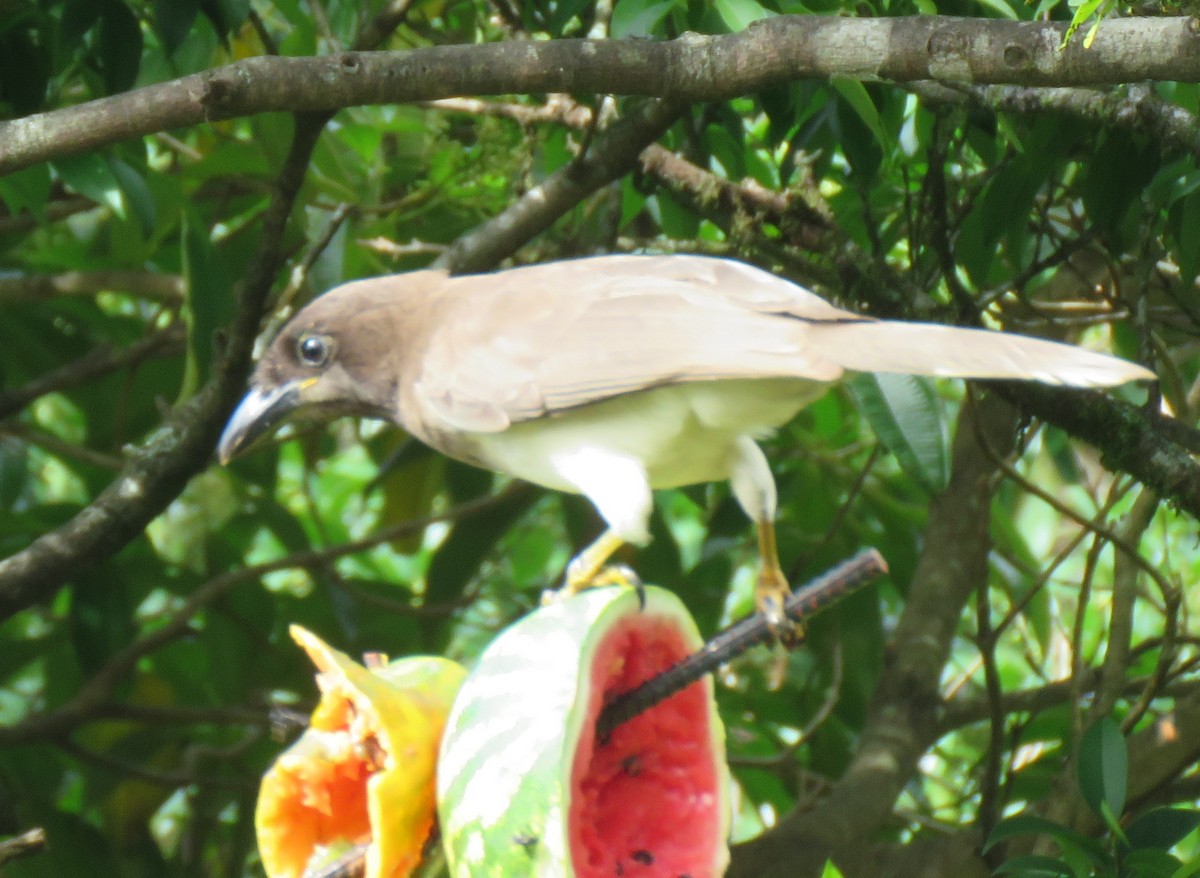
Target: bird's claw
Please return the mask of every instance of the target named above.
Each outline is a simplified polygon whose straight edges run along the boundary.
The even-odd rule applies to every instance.
[[[793,648],[804,640],[804,628],[802,623],[791,621],[786,614],[785,605],[792,592],[781,570],[767,566],[760,572],[756,587],[756,602],[758,610],[765,616],[768,627],[777,643],[787,649]]]
[[[566,600],[584,590],[590,588],[614,585],[633,588],[637,591],[640,608],[645,608],[645,587],[641,579],[633,569],[623,564],[610,564],[584,576],[568,567],[563,583],[558,589],[546,589],[541,595],[541,605],[546,606]]]

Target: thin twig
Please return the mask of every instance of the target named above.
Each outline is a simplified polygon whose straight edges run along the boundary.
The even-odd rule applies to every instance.
[[[1130,734],[1148,710],[1153,700],[1163,693],[1165,682],[1170,674],[1175,655],[1175,649],[1178,632],[1179,612],[1182,599],[1182,591],[1177,590],[1167,601],[1164,611],[1164,632],[1159,648],[1159,653],[1155,667],[1136,700],[1130,707],[1121,724],[1122,730],[1126,735]]]
[[[35,228],[42,222],[49,224],[82,212],[95,209],[99,206],[93,200],[82,197],[67,197],[46,205],[41,214],[37,215],[26,210],[15,215],[0,215],[0,235],[7,235],[25,232]]]
[[[984,759],[984,771],[980,783],[980,802],[976,823],[985,837],[990,833],[998,818],[1000,802],[999,798],[1004,746],[1005,716],[1002,705],[1002,687],[995,652],[997,633],[992,624],[991,615],[991,605],[988,599],[988,584],[986,580],[980,582],[976,598],[977,634],[978,646],[982,662],[989,709],[989,740]]]
[[[700,651],[665,670],[636,688],[611,698],[596,721],[596,738],[603,740],[618,726],[693,683],[751,647],[769,641],[772,636],[768,621],[762,613],[757,613],[734,624],[707,642]],[[787,599],[784,609],[789,620],[800,621],[887,572],[887,564],[876,549],[867,549],[800,587]]]
[[[327,564],[332,560],[362,551],[375,545],[420,533],[431,524],[453,520],[480,511],[510,498],[512,491],[529,489],[522,485],[515,485],[504,492],[461,504],[442,513],[402,522],[363,539],[322,549],[302,552],[256,566],[239,568],[218,576],[196,589],[179,608],[159,627],[120,650],[82,686],[67,703],[49,712],[30,716],[21,722],[10,726],[0,726],[0,745],[23,743],[55,736],[94,719],[101,706],[107,704],[114,689],[131,669],[144,657],[188,633],[193,619],[202,609],[219,599],[235,587],[279,570],[316,567]]]
[[[178,788],[192,785],[231,790],[243,790],[252,789],[258,784],[253,778],[242,775],[235,777],[203,777],[188,771],[164,771],[147,767],[144,759],[125,759],[89,749],[77,744],[68,737],[64,736],[53,741],[58,748],[82,761],[146,783],[168,788]]]
[[[0,392],[0,420],[13,416],[37,399],[46,394],[82,384],[118,370],[127,365],[135,365],[149,358],[172,356],[183,352],[185,343],[183,324],[173,324],[167,328],[147,335],[125,348],[115,349],[108,345],[101,345],[81,357],[44,374],[24,385]]]
[[[67,460],[71,460],[111,471],[119,471],[126,463],[125,459],[119,456],[87,448],[63,439],[49,432],[15,421],[0,423],[0,436],[7,436],[40,448],[52,456]]]
[[[993,461],[1002,471],[1004,475],[1016,483],[1025,491],[1037,497],[1065,517],[1071,520],[1120,549],[1124,553],[1155,582],[1164,597],[1173,593],[1174,589],[1161,572],[1140,555],[1137,547],[1130,544],[1129,540],[1094,519],[1090,519],[1072,508],[1024,476],[1008,461],[1004,459],[980,437],[981,444]]]
[[[0,277],[0,301],[9,302],[51,299],[62,296],[91,296],[106,292],[122,293],[134,297],[160,301],[174,305],[182,305],[184,298],[184,284],[180,275],[157,272],[111,270],[107,271],[67,271],[51,274],[31,274]]]
[[[1101,678],[1091,712],[1092,719],[1109,715],[1116,702],[1124,680],[1129,670],[1129,659],[1134,626],[1133,620],[1138,581],[1136,559],[1119,547],[1113,560],[1113,566],[1108,633]],[[1143,534],[1150,525],[1159,506],[1158,494],[1144,488],[1134,501],[1133,506],[1114,529],[1131,545],[1138,546]]]
[[[45,829],[36,827],[20,834],[0,841],[0,865],[12,860],[40,852],[46,848],[47,840]]]

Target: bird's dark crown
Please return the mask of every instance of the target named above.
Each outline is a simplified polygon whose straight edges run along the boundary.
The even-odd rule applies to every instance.
[[[341,289],[318,298],[296,315],[270,344],[255,373],[253,384],[262,387],[281,386],[289,382],[300,381],[300,403],[314,414],[333,416],[347,413],[386,418],[394,401],[395,377],[391,370],[378,368],[393,355],[396,342],[387,310],[381,303],[356,301],[362,297],[343,295]]]

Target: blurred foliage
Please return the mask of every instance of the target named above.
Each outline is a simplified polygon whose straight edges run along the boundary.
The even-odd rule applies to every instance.
[[[285,632],[300,623],[348,652],[439,653],[468,663],[499,629],[530,608],[599,523],[585,502],[524,488],[440,457],[377,425],[347,422],[309,429],[196,479],[138,540],[66,582],[54,601],[0,622],[0,838],[33,825],[48,829],[50,849],[6,866],[9,875],[257,875],[252,826],[255,782],[281,748],[271,710],[312,706],[312,676]],[[1200,168],[1137,131],[1091,127],[1055,114],[1007,115],[931,101],[882,83],[804,81],[689,110],[661,144],[716,177],[825,204],[838,246],[802,251],[784,223],[709,212],[650,174],[634,173],[583,202],[517,255],[521,262],[615,249],[698,250],[742,257],[819,286],[825,294],[949,321],[968,300],[987,324],[1037,328],[1132,358],[1154,351],[1168,404],[1193,423],[1200,323]],[[84,294],[2,294],[0,309],[0,550],[9,555],[86,507],[109,482],[127,452],[203,382],[262,232],[259,225],[294,125],[288,114],[268,114],[155,134],[0,177],[0,282],[74,273]],[[974,826],[992,835],[992,866],[1011,854],[1009,874],[1169,875],[1196,851],[1190,763],[1134,802],[1115,792],[1125,769],[1101,758],[1081,788],[1103,819],[1089,830],[1041,812],[1074,761],[1147,729],[1169,737],[1176,700],[1195,693],[1196,635],[1191,595],[1174,604],[1143,574],[1121,688],[1101,743],[1088,740],[1092,670],[1108,655],[1116,555],[1107,540],[1009,480],[992,503],[994,542],[986,607],[968,607],[943,674],[946,705],[961,719],[927,752],[879,840],[899,843]],[[792,575],[808,577],[867,544],[890,561],[892,579],[813,621],[781,691],[767,691],[771,653],[748,655],[722,674],[719,691],[737,783],[736,839],[753,837],[838,777],[855,752],[890,645],[913,575],[931,494],[946,482],[949,424],[965,398],[962,386],[872,383],[833,391],[766,443],[779,484],[781,554]],[[584,135],[559,124],[526,124],[458,107],[386,106],[343,109],[321,137],[285,241],[295,272],[279,279],[279,315],[345,279],[414,269],[574,158]],[[380,0],[9,0],[0,4],[0,119],[63,107],[265,53],[304,56],[340,50],[386,5]],[[661,493],[651,545],[630,558],[646,579],[676,588],[707,633],[752,609],[754,538],[724,484]],[[728,32],[775,13],[1071,18],[1066,4],[978,1],[619,0],[610,23],[614,37]],[[587,35],[598,22],[588,0],[416,1],[385,48]],[[1143,491],[1055,430],[1027,428],[1019,472],[1088,521],[1126,522]],[[1165,506],[1125,536],[1164,581],[1179,587],[1200,578],[1195,522]],[[114,660],[184,612],[186,632],[144,650],[106,698],[49,735],[17,736],[41,717],[73,702]],[[871,291],[835,260],[847,251],[904,285]],[[163,344],[97,375],[82,365],[154,335]],[[1192,113],[1200,103],[1196,85],[1160,83],[1156,94]],[[1008,710],[998,694],[1048,692]],[[55,374],[54,385],[12,404],[24,387]],[[1028,837],[1057,839],[1058,847],[1015,848]],[[373,533],[417,521],[382,543]],[[330,551],[361,539],[359,552]]]

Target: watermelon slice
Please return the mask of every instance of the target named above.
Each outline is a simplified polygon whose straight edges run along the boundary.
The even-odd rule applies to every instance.
[[[443,736],[437,774],[438,807],[446,856],[454,878],[490,876],[717,878],[728,862],[729,786],[723,727],[716,712],[711,679],[703,679],[616,728],[606,741],[597,739],[594,723],[608,698],[631,689],[700,648],[703,642],[682,603],[671,591],[647,587],[643,609],[635,589],[596,588],[529,615],[502,633],[485,651],[456,698]]]

